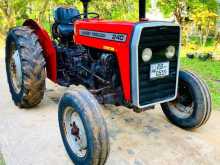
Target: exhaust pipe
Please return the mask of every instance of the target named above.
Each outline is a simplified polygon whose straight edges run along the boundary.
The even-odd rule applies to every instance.
[[[88,17],[88,2],[84,2],[83,5],[84,15],[84,19],[87,19]]]
[[[79,0],[83,3],[84,17],[86,20],[88,17],[88,5],[91,0]]]
[[[146,17],[146,0],[139,0],[139,20],[141,21],[145,19]]]

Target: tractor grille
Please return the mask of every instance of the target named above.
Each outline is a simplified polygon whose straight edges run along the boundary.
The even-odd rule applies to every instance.
[[[175,96],[176,88],[176,81],[178,65],[178,56],[179,46],[180,34],[180,30],[178,26],[161,26],[159,27],[151,27],[143,28],[141,34],[140,41],[138,47],[138,74],[139,80],[138,78],[139,84],[139,106],[143,106],[167,100],[172,98]],[[169,62],[169,76],[161,78],[154,79],[150,79],[150,64],[162,63],[160,62]],[[148,63],[144,63],[142,59],[142,53],[145,48],[151,48],[153,52],[153,57]],[[166,48],[171,45],[176,47],[176,52],[175,57],[169,60],[165,55]]]

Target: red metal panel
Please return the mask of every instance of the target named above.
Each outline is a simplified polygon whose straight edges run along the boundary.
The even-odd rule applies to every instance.
[[[123,91],[124,95],[124,99],[127,101],[131,101],[131,87],[130,66],[130,47],[131,37],[135,24],[130,22],[112,21],[100,20],[96,19],[92,19],[90,20],[84,20],[76,21],[75,26],[75,32],[74,39],[77,44],[80,44],[86,46],[95,48],[100,49],[110,50],[115,52],[119,65],[120,72]],[[105,32],[121,34],[126,34],[127,36],[126,42],[119,42],[101,39],[88,37],[84,36],[80,36],[80,29],[87,30],[102,32]]]
[[[38,23],[33,20],[29,19],[30,20],[26,20],[23,25],[25,26],[29,26],[30,28],[34,30],[35,34],[38,36],[40,44],[43,49],[44,53],[44,56],[46,61],[47,77],[54,82],[57,82],[57,63],[56,54],[56,50],[53,45],[53,43],[48,34]]]

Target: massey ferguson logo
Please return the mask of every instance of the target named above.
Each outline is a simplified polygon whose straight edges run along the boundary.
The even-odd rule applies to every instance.
[[[84,30],[80,30],[80,35],[83,36],[89,37],[102,39],[114,41],[121,42],[125,42],[127,37],[127,35],[123,34],[112,33],[100,32],[96,31]]]

